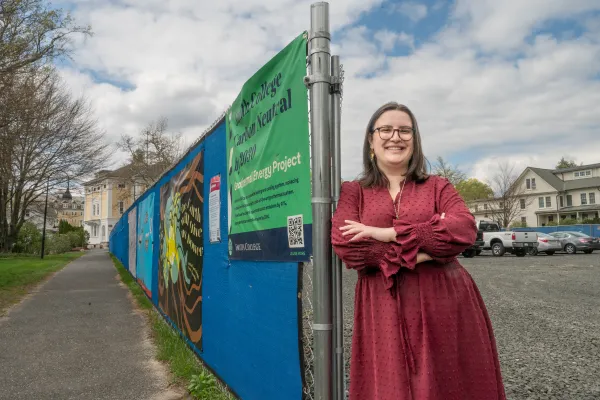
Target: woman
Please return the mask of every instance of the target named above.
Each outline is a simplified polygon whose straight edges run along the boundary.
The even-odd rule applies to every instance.
[[[350,377],[350,400],[486,400],[505,399],[505,395],[493,331],[484,303],[472,278],[455,257],[474,243],[476,236],[476,222],[456,190],[446,179],[427,175],[417,121],[409,108],[395,103],[387,103],[375,112],[368,124],[363,148],[364,170],[360,180],[343,184],[338,207],[332,219],[332,242],[335,251],[348,267],[358,271],[359,277],[355,291],[355,310]]]

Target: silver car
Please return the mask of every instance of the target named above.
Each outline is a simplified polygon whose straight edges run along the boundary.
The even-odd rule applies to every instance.
[[[587,254],[591,254],[595,250],[600,250],[600,240],[580,232],[562,231],[564,232],[556,232],[549,234],[559,240],[563,249],[569,254],[574,254],[578,251],[581,251]]]
[[[528,255],[536,255],[540,253],[544,253],[548,255],[553,255],[557,251],[561,251],[562,247],[560,241],[556,238],[550,235],[540,232],[536,232],[538,240],[538,248],[533,247],[528,250]]]

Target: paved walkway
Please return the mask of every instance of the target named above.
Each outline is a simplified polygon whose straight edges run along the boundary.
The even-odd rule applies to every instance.
[[[11,310],[5,318],[0,318],[0,399],[33,399],[37,400],[52,399],[112,399],[179,399],[183,395],[167,388],[167,381],[164,367],[153,360],[153,347],[147,339],[148,335],[142,316],[134,311],[132,302],[128,297],[128,291],[116,277],[117,273],[107,251],[92,251],[65,267],[35,293]]]

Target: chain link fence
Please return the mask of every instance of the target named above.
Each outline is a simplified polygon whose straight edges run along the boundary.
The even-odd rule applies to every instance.
[[[303,400],[314,400],[314,361],[312,324],[313,320],[313,308],[312,301],[313,285],[312,274],[313,268],[310,262],[301,263],[302,289],[301,293],[302,307],[302,335],[303,357]]]

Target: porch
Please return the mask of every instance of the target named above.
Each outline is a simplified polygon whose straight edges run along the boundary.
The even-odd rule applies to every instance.
[[[565,207],[552,211],[536,211],[537,222],[537,226],[546,226],[552,223],[556,223],[560,225],[560,221],[569,220],[574,220],[581,221],[600,217],[600,205],[590,205],[586,206],[570,207]]]

